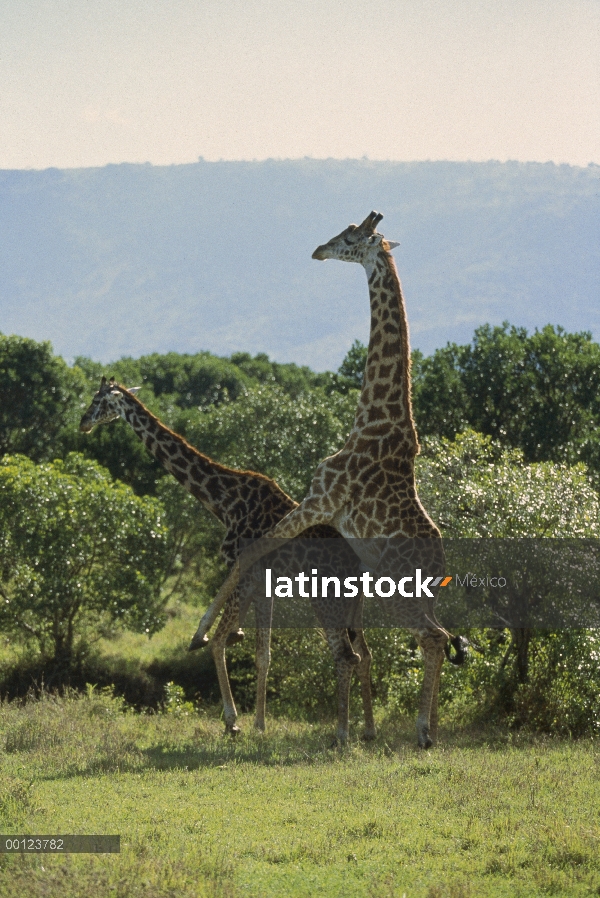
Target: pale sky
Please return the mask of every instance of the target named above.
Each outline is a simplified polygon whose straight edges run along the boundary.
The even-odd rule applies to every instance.
[[[88,167],[120,162],[183,163],[197,160],[323,157],[405,160],[507,160],[600,163],[600,0],[332,0],[2,0],[0,7],[0,168]]]

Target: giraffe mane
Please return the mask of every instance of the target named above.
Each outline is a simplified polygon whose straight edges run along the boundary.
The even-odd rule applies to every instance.
[[[404,326],[402,329],[402,354],[406,361],[404,368],[403,376],[407,402],[409,422],[416,435],[417,433],[412,407],[412,379],[410,375],[412,364],[412,359],[410,353],[410,336],[408,326],[408,317],[404,310]],[[400,277],[396,266],[396,262],[390,250],[384,247],[385,251],[386,259],[391,275],[394,281],[394,285],[399,295],[401,292]],[[420,451],[419,440],[417,435],[417,456]],[[403,310],[400,309],[401,315]]]
[[[407,400],[407,406],[409,419],[409,423],[415,435],[416,447],[416,454],[419,454],[420,448],[414,418],[412,406],[412,384],[411,373],[412,361],[410,351],[409,328],[406,312],[399,305],[399,312],[404,321],[404,326],[401,330],[402,356],[407,360],[402,375],[403,387]],[[385,247],[386,242],[384,237],[383,246],[389,271],[394,283],[394,287],[399,295],[401,292],[401,286],[395,260],[390,250]]]
[[[115,389],[125,393],[132,402],[141,408],[148,417],[161,428],[178,441],[179,441],[198,458],[208,461],[218,471],[228,474],[253,476],[258,479],[268,483],[287,498],[294,502],[282,489],[275,480],[261,473],[250,470],[233,468],[215,461],[206,454],[201,452],[187,441],[184,437],[167,427],[161,420],[142,403],[140,399],[127,388],[123,385],[114,381],[111,386]]]

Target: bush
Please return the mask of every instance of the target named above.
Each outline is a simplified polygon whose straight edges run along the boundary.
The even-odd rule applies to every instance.
[[[341,448],[352,425],[356,404],[356,393],[327,395],[318,389],[293,399],[277,386],[264,386],[246,391],[237,401],[208,409],[195,420],[190,418],[186,426],[186,437],[199,450],[222,463],[247,470],[255,470],[274,478],[292,497],[300,501],[306,494],[316,468],[321,460]]]
[[[600,636],[597,631],[565,630],[537,636],[532,644],[529,681],[519,685],[514,694],[510,716],[514,724],[527,726],[543,732],[573,736],[600,735]]]
[[[5,457],[0,463],[0,625],[5,630],[36,641],[42,652],[50,652],[54,660],[70,665],[77,643],[89,636],[99,636],[117,625],[151,634],[163,624],[161,588],[165,575],[167,536],[161,504],[154,499],[136,497],[130,488],[113,480],[100,466],[73,453],[66,460],[37,465],[23,456]]]

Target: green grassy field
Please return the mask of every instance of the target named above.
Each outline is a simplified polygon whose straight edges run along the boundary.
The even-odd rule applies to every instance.
[[[121,855],[0,856],[0,894],[5,898],[30,896],[112,896],[154,898],[161,896],[415,896],[461,898],[465,896],[600,895],[600,747],[593,741],[568,742],[490,732],[483,734],[445,727],[439,748],[425,755],[414,748],[413,721],[381,719],[378,741],[368,746],[356,739],[345,751],[331,750],[332,722],[312,726],[271,719],[267,735],[253,734],[250,718],[243,718],[244,734],[235,742],[223,738],[221,721],[185,711],[146,716],[122,712],[120,702],[91,690],[89,696],[5,705],[0,710],[0,832],[5,833],[120,833]]]

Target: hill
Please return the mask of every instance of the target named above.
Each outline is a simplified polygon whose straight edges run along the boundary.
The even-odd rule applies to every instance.
[[[532,163],[403,163],[304,159],[289,161],[199,163],[166,167],[124,164],[95,169],[0,172],[0,331],[53,340],[55,350],[70,360],[81,353],[103,361],[157,351],[265,352],[280,361],[295,361],[320,370],[337,367],[355,337],[367,341],[369,317],[364,273],[356,266],[312,262],[312,249],[375,208],[386,214],[381,229],[389,238],[402,241],[395,253],[406,296],[413,345],[427,353],[451,340],[468,343],[477,324],[507,320],[531,329],[549,322],[599,335],[598,274],[600,267],[598,183],[600,167],[579,168]]]

